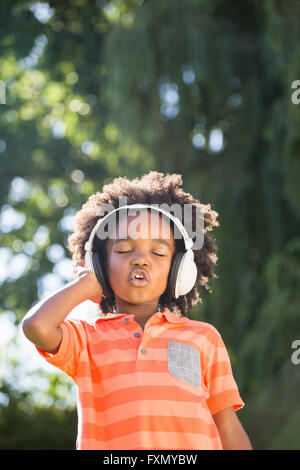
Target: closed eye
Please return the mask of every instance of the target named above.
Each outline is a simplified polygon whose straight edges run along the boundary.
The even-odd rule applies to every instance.
[[[120,254],[125,253],[123,254],[127,253],[130,253],[130,251],[118,251],[116,252]],[[156,256],[164,257],[167,255],[162,254],[154,253]]]

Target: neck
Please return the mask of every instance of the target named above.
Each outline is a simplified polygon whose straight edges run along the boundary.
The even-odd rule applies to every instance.
[[[140,325],[144,330],[144,327],[149,318],[160,310],[159,306],[157,301],[141,304],[132,304],[125,302],[121,299],[116,299],[116,313],[121,314],[135,314],[135,321],[140,324]]]

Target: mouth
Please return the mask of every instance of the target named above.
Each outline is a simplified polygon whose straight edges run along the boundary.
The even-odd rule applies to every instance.
[[[138,287],[142,287],[146,286],[149,282],[148,275],[146,271],[142,269],[134,269],[130,274],[129,281],[132,285]]]

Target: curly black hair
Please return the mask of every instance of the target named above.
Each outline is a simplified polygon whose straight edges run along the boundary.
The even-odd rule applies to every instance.
[[[191,221],[184,220],[183,210],[182,222],[188,232],[187,225],[193,232],[198,225],[195,218],[202,212],[203,222],[204,240],[202,248],[194,250],[194,260],[197,267],[197,280],[192,290],[185,295],[175,299],[171,298],[166,291],[161,296],[159,300],[160,306],[165,306],[178,315],[187,316],[188,310],[199,302],[203,303],[198,291],[198,286],[204,286],[211,294],[212,290],[208,284],[209,280],[219,277],[212,271],[218,259],[217,254],[217,247],[215,241],[209,233],[215,226],[219,226],[217,219],[218,213],[212,209],[210,204],[202,204],[190,194],[182,190],[182,176],[178,174],[165,174],[155,171],[151,171],[141,177],[130,180],[126,177],[115,178],[112,183],[104,185],[102,192],[97,192],[89,197],[87,201],[75,215],[75,230],[68,238],[68,249],[72,255],[73,262],[84,259],[85,255],[85,244],[88,239],[93,228],[102,215],[100,209],[102,204],[109,204],[117,208],[119,207],[119,198],[126,196],[128,205],[141,203],[146,204],[166,204],[170,207],[174,204],[180,204],[183,208],[186,203],[192,206]],[[116,302],[114,296],[110,298],[102,298],[99,308],[99,315],[116,312]],[[175,240],[176,252],[179,247],[179,242]]]

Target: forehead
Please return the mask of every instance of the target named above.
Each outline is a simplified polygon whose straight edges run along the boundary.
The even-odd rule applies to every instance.
[[[137,212],[137,215],[128,215],[120,213],[118,221],[116,225],[116,238],[135,238],[154,239],[158,237],[163,239],[174,240],[172,225],[170,219],[163,215],[157,212],[145,210]]]
[[[149,240],[165,240],[173,253],[176,249],[176,243],[174,239],[172,223],[168,217],[160,213],[152,211],[142,210],[142,211],[133,216],[125,214],[124,210],[122,215],[119,211],[114,231],[110,232],[109,238],[106,241],[106,250],[110,251],[113,245],[116,240],[125,240],[129,238],[137,239],[137,243],[141,243],[140,239]]]

